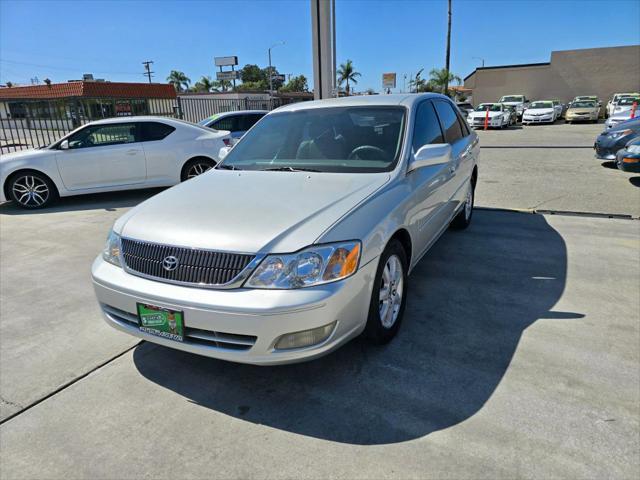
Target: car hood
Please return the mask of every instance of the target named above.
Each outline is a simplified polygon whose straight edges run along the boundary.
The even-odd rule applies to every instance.
[[[554,108],[545,108],[541,109],[529,109],[525,110],[525,114],[534,115],[548,115],[554,113]]]
[[[114,226],[114,231],[125,237],[162,244],[245,253],[272,252],[283,253],[296,251],[315,242],[320,235],[344,215],[390,180],[390,173],[365,174],[243,171],[214,170],[167,190],[144,202],[120,218]]]
[[[31,159],[44,157],[46,156],[55,155],[56,152],[54,150],[46,149],[31,149],[5,154],[0,155],[0,164],[7,164],[11,162],[32,160]]]
[[[504,105],[513,106],[523,105],[524,102],[498,102],[501,103]]]

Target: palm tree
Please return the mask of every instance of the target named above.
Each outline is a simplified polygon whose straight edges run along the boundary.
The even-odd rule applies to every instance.
[[[427,82],[426,80],[421,77],[422,71],[423,73],[424,67],[417,72],[416,77],[409,81],[409,85],[410,91],[416,93],[430,91],[432,90],[431,86]]]
[[[193,90],[197,92],[210,92],[214,86],[214,82],[210,76],[202,76],[200,80],[197,81],[194,85]]]
[[[181,92],[188,89],[189,85],[191,81],[184,73],[180,71],[172,70],[169,76],[167,77],[167,81],[175,87],[176,91]]]
[[[341,64],[337,71],[338,77],[338,85],[342,85],[346,81],[346,87],[345,89],[347,97],[350,93],[350,89],[349,82],[357,84],[357,77],[361,76],[360,72],[355,71],[353,65],[352,60],[347,59],[346,63]]]
[[[232,82],[229,80],[215,80],[217,81],[213,81],[212,86],[213,87],[215,91],[220,91],[225,92],[232,87]]]
[[[430,72],[430,77],[428,83],[432,88],[432,89],[440,92],[445,93],[448,88],[449,83],[456,81],[457,85],[461,83],[461,78],[454,74],[443,68],[444,69],[432,69]]]

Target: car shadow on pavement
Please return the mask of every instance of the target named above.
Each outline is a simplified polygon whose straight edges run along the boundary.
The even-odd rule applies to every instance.
[[[551,311],[565,289],[568,251],[562,238],[541,215],[476,210],[472,226],[464,232],[447,232],[416,268],[410,279],[410,290],[404,322],[397,338],[385,347],[376,347],[359,338],[325,357],[308,363],[275,367],[260,367],[231,363],[185,353],[145,342],[134,350],[134,362],[142,376],[162,387],[172,390],[199,405],[246,421],[316,438],[352,444],[369,445],[408,441],[457,424],[477,413],[490,398],[508,369],[523,331],[538,319],[568,320],[582,318],[582,314]]]
[[[618,168],[615,161],[605,161],[601,163],[601,167],[617,170]]]
[[[43,214],[75,211],[98,210],[109,210],[119,208],[133,207],[145,200],[165,190],[165,188],[151,188],[149,189],[131,190],[72,196],[59,198],[49,207],[41,209],[24,209],[19,207],[12,202],[0,205],[0,215],[20,215]]]
[[[637,176],[629,178],[629,182],[633,185],[637,187],[640,187],[640,176]]]

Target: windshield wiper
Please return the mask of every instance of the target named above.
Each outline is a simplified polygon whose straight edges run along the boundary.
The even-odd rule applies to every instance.
[[[218,169],[237,170],[242,170],[242,169],[233,165],[232,165],[221,164],[216,167]]]
[[[281,166],[283,167],[275,167],[263,169],[260,171],[279,171],[300,172],[321,172],[320,170],[314,169],[309,168],[299,167]]]

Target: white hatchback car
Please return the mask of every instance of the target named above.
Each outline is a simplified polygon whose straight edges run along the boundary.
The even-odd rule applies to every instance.
[[[176,119],[157,117],[119,117],[88,123],[49,146],[0,156],[0,202],[12,200],[21,207],[33,209],[48,206],[58,197],[110,191],[135,189],[173,185],[202,173],[216,165],[219,151],[230,138],[229,131],[215,131]]]

